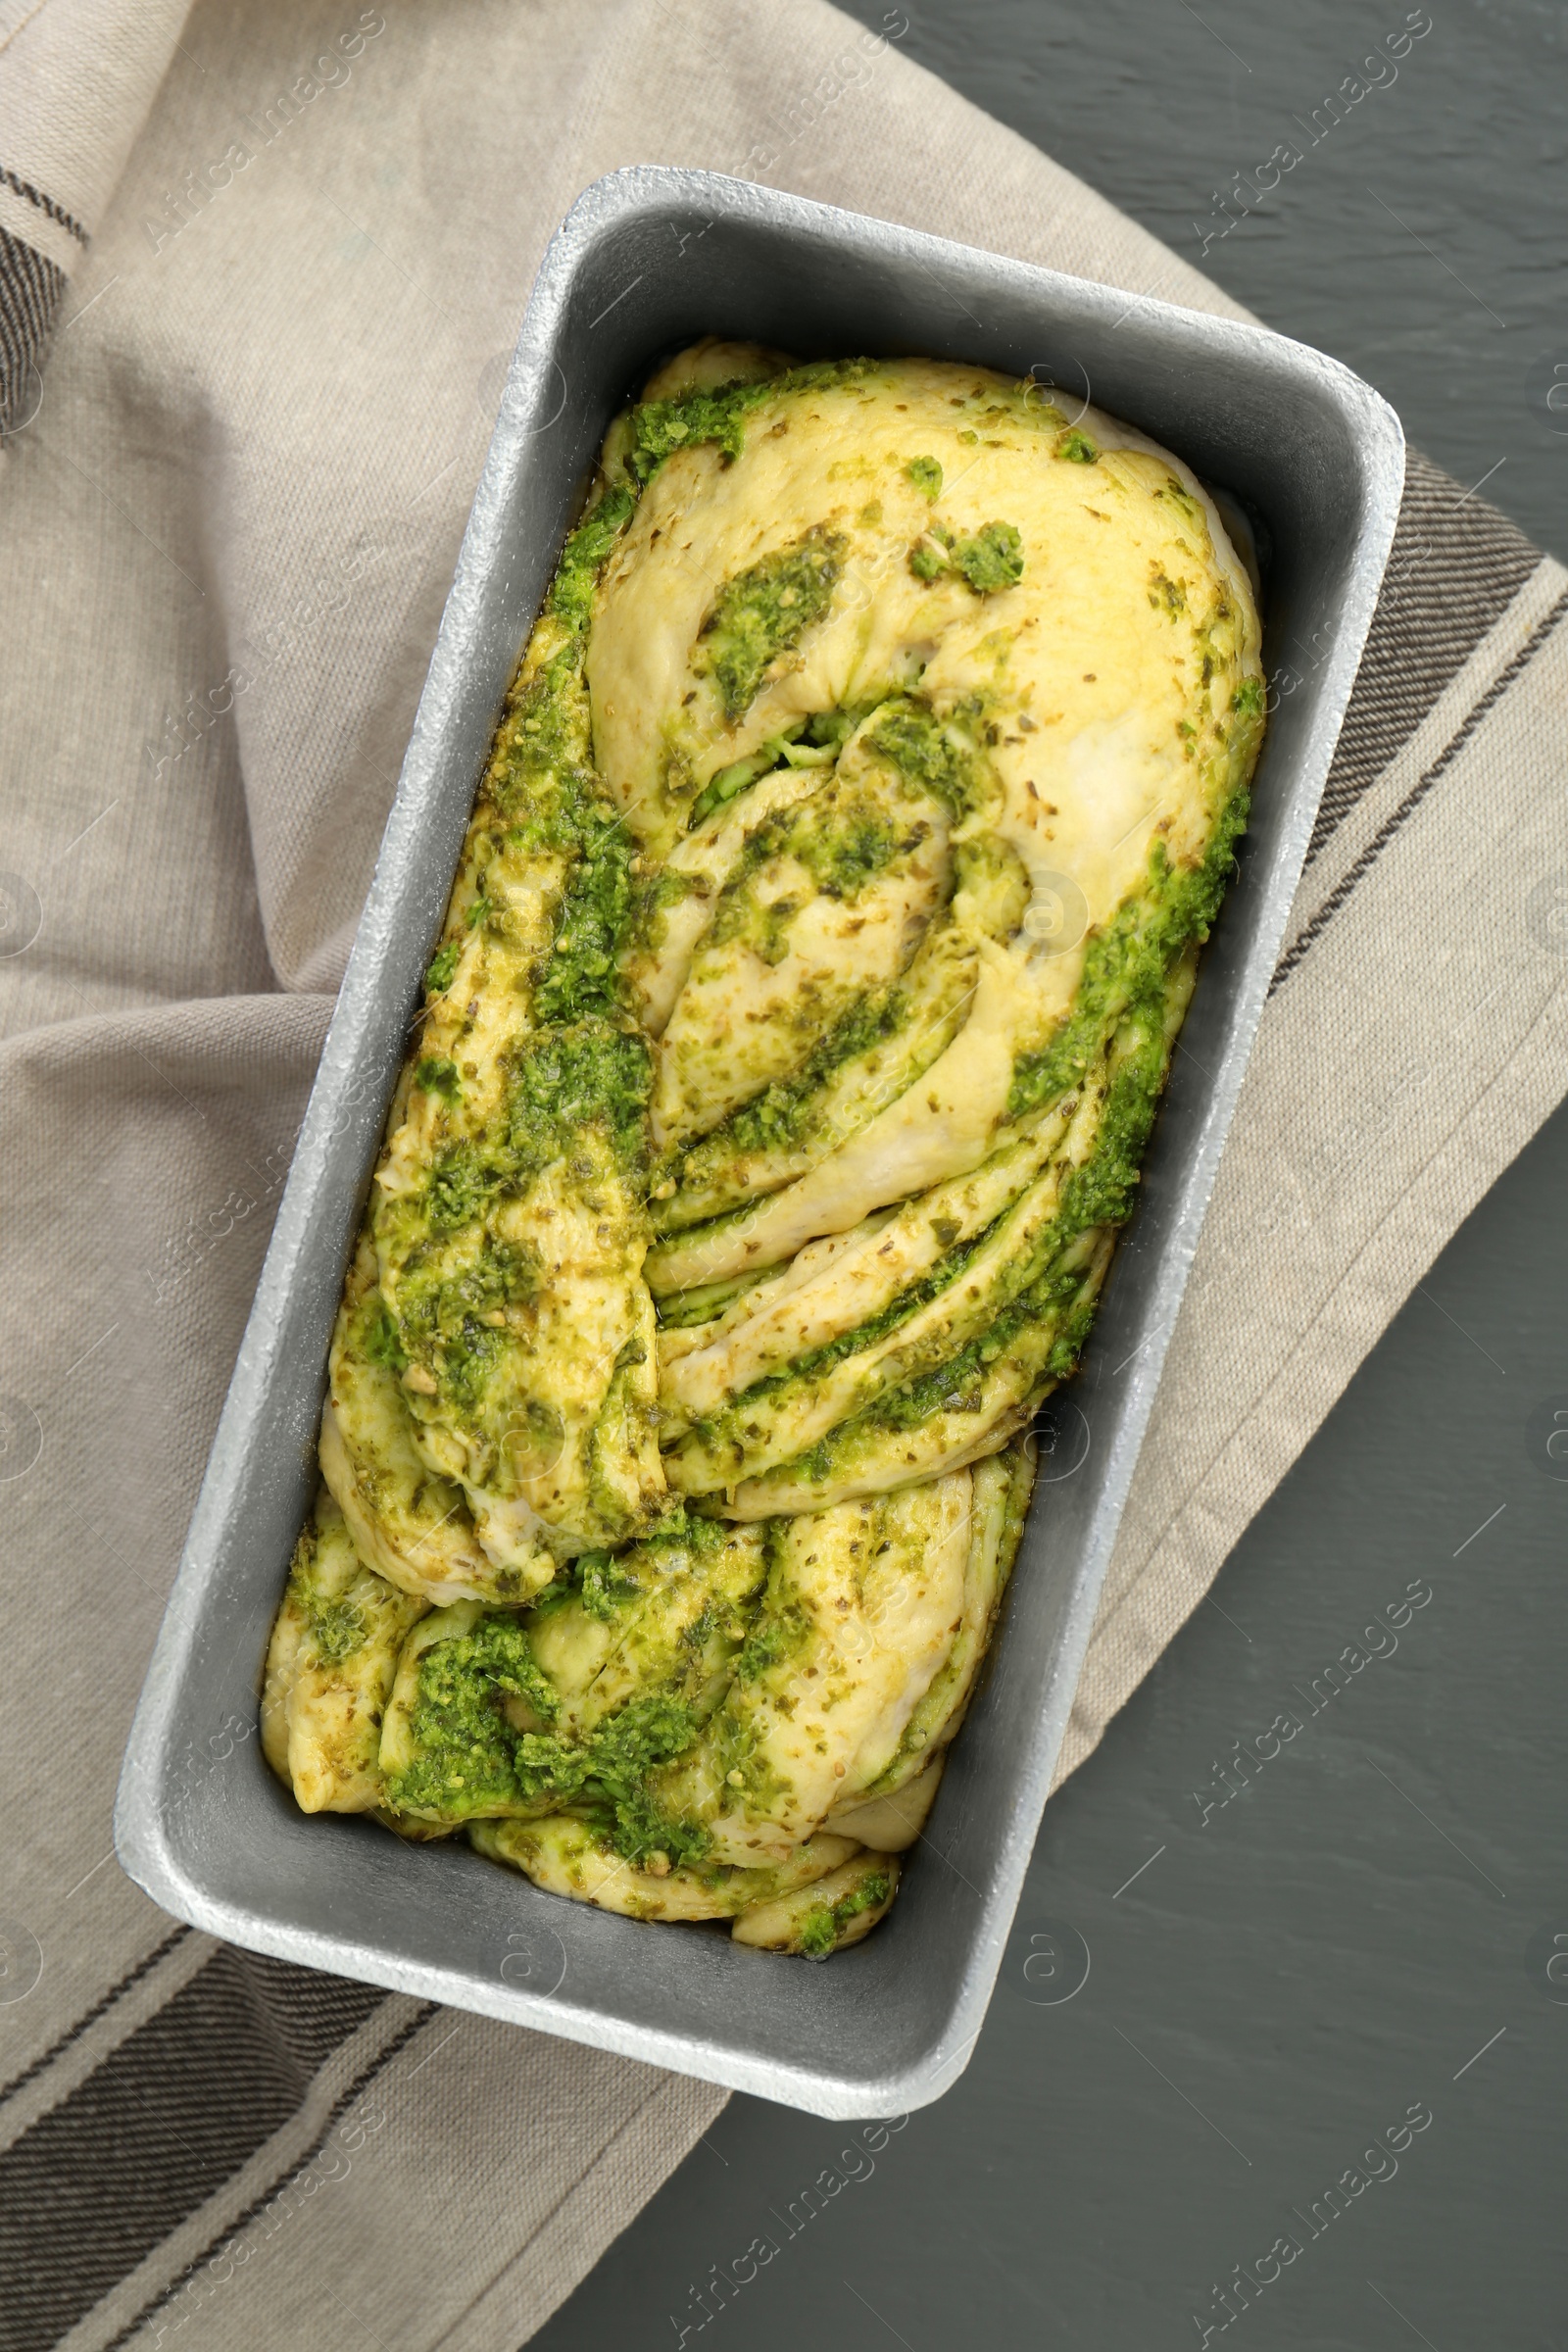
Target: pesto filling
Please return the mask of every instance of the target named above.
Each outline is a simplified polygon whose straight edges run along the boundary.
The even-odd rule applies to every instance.
[[[942,524],[932,524],[911,549],[908,560],[910,571],[921,580],[931,581],[950,569],[956,572],[976,595],[992,594],[1014,585],[1024,576],[1024,561],[1021,536],[1014,524],[995,520],[983,526],[977,534],[958,537]]]
[[[1009,1362],[1024,1365],[1029,1390],[1068,1377],[1076,1368],[1097,1309],[1100,1272],[1091,1246],[1125,1223],[1132,1213],[1142,1160],[1170,1060],[1165,1022],[1167,972],[1150,978],[1136,1003],[1129,1007],[1093,1152],[1063,1182],[1059,1207],[1028,1256],[1009,1276],[983,1330],[934,1367],[900,1384],[782,1467],[782,1474],[808,1481],[824,1479],[879,1439],[918,1430],[941,1414],[982,1411],[989,1376]]]
[[[323,1595],[305,1578],[296,1585],[296,1593],[318,1660],[338,1663],[364,1646],[368,1631],[363,1609],[347,1597]]]
[[[704,623],[699,638],[700,662],[715,681],[726,719],[734,722],[754,701],[769,665],[797,644],[807,627],[826,614],[841,571],[847,541],[815,526],[791,545],[772,554],[725,584]]]
[[[878,363],[863,358],[808,363],[771,377],[696,390],[663,402],[643,403],[633,414],[633,446],[627,460],[627,471],[643,486],[675,450],[705,443],[715,444],[728,461],[738,457],[744,448],[745,420],[758,407],[783,393],[803,393],[860,380],[875,372]]]
[[[870,746],[884,755],[909,782],[919,785],[944,800],[956,819],[960,819],[981,804],[983,780],[978,752],[968,737],[967,724],[976,715],[969,706],[962,706],[947,718],[941,720],[927,705],[909,696],[891,700],[867,737]]]
[[[1150,887],[1127,898],[1108,923],[1090,939],[1073,1004],[1053,1038],[1039,1050],[1018,1056],[1007,1106],[1014,1119],[1057,1098],[1081,1078],[1110,1025],[1128,1008],[1150,1002],[1189,944],[1205,941],[1235,867],[1236,844],[1246,830],[1250,795],[1246,781],[1233,786],[1223,801],[1202,858],[1193,866],[1172,866],[1160,843],[1152,854]],[[1250,761],[1233,738],[1231,770],[1245,778],[1250,774]],[[1258,722],[1250,704],[1243,704],[1243,725],[1255,733]]]
[[[808,1912],[798,1933],[797,1939],[801,1951],[810,1957],[825,1957],[832,1952],[853,1920],[886,1901],[892,1883],[885,1873],[875,1872],[860,1881],[855,1888],[832,1905],[818,1904]]]
[[[671,1165],[684,1185],[700,1179],[703,1170],[741,1155],[787,1152],[797,1148],[807,1135],[822,1091],[835,1074],[903,1031],[907,1008],[906,992],[896,982],[863,994],[842,1013],[793,1073],[768,1085]],[[655,1221],[659,1230],[668,1230],[690,1221],[677,1196]]]
[[[682,1566],[724,1548],[727,1531],[712,1521],[688,1516],[677,1506],[660,1531],[642,1540],[633,1554],[586,1553],[529,1610],[486,1612],[466,1634],[432,1643],[419,1658],[417,1691],[409,1719],[416,1757],[384,1784],[387,1805],[449,1821],[568,1809],[589,1818],[606,1844],[632,1864],[694,1864],[708,1852],[711,1838],[702,1823],[670,1814],[651,1791],[651,1776],[689,1748],[723,1693],[710,1672],[712,1641],[740,1642],[735,1599],[712,1592],[679,1633],[653,1688],[637,1690],[582,1737],[560,1731],[561,1694],[534,1655],[530,1632],[575,1596],[590,1616],[622,1630],[635,1622],[635,1608]],[[505,1705],[508,1698],[522,1701],[536,1728],[518,1726]]]
[[[505,1693],[520,1697],[548,1722],[558,1712],[558,1694],[535,1661],[524,1628],[515,1617],[498,1614],[483,1617],[468,1634],[430,1645],[420,1656],[417,1692],[409,1723],[417,1754],[407,1768],[386,1778],[388,1805],[462,1819],[514,1805],[525,1793],[516,1771],[517,1739],[501,1708]]]

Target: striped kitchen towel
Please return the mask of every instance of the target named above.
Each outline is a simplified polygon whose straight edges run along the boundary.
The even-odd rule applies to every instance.
[[[7,1793],[0,1965],[0,2351],[275,2352],[365,2338],[396,2352],[514,2352],[705,2130],[722,2095],[636,2064],[253,1957],[172,1926],[117,1871],[109,1825],[121,1753],[377,843],[530,279],[551,230],[586,182],[631,161],[706,165],[1213,312],[1236,306],[1098,197],[901,57],[902,16],[866,32],[816,0],[476,0],[406,10],[338,0],[0,0],[0,374],[5,578],[0,685],[10,783],[0,859],[0,1194],[7,1205],[0,1460],[6,1514],[0,1774]],[[1085,1757],[1446,1240],[1561,1096],[1568,1067],[1564,573],[1473,495],[1414,459],[1396,546],[1108,1582],[1062,1769]],[[257,1727],[236,1719],[189,1768],[218,1772]],[[1317,648],[1269,647],[1279,692],[1308,673]]]

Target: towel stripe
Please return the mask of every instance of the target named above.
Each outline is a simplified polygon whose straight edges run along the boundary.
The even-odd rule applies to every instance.
[[[179,1926],[113,1985],[53,2043],[16,2077],[0,2088],[0,2105],[20,2093],[70,2048],[171,1951],[192,1933],[187,1926]]]
[[[1456,484],[1417,451],[1409,451],[1398,523],[1363,657],[1323,795],[1307,857],[1314,858],[1401,749],[1541,561],[1539,552],[1511,521]]]
[[[203,1968],[77,2086],[0,2155],[0,2276],[10,2283],[0,2306],[0,2352],[44,2352],[232,2176],[294,2114],[321,2064],[386,1998],[382,1990],[221,1947]]]
[[[35,376],[68,280],[56,264],[0,226],[0,437],[29,420],[36,408],[37,390]]]
[[[279,2192],[288,2179],[318,2157],[342,2117],[440,2008],[438,2003],[425,2002],[365,2068],[361,2070],[335,2101],[315,2139],[308,2147],[294,2154],[280,2172],[190,2260],[168,2282],[101,2350],[116,2352],[162,2310],[219,2250],[245,2230]]]
[[[1393,838],[1449,767],[1480,725],[1551,636],[1568,608],[1568,591],[1563,591],[1547,614],[1470,711],[1443,751],[1374,835],[1299,933],[1278,964],[1270,984],[1271,996],[1300,963],[1313,944],[1341,909]]]
[[[0,165],[0,181],[63,227],[85,248],[91,242],[86,228],[61,206],[9,168]]]

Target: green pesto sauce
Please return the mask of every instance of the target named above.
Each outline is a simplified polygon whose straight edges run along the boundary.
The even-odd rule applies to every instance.
[[[425,988],[431,997],[444,994],[450,985],[462,954],[462,941],[455,939],[444,944],[433,957],[425,973]]]
[[[1047,1047],[1016,1061],[1008,1102],[1008,1116],[1015,1118],[1059,1097],[1082,1076],[1107,1028],[1122,1007],[1134,1004],[1163,985],[1166,973],[1189,942],[1205,940],[1235,866],[1235,844],[1246,828],[1250,798],[1246,784],[1229,793],[1201,860],[1194,866],[1173,867],[1159,843],[1152,856],[1150,887],[1129,895],[1108,923],[1090,938],[1080,980],[1069,1011]],[[1232,746],[1232,773],[1248,774],[1249,762],[1240,731]]]
[[[811,746],[829,748],[836,753],[841,752],[852,734],[888,699],[886,693],[875,693],[852,704],[837,707],[813,714],[806,724],[806,738]]]
[[[451,1102],[461,1099],[462,1090],[461,1078],[457,1065],[450,1057],[425,1055],[416,1063],[416,1082],[424,1091],[437,1094]]]
[[[1168,1064],[1163,1032],[1165,989],[1177,951],[1157,959],[1131,955],[1131,973],[1115,1016],[1129,1049],[1116,1061],[1092,1154],[1063,1184],[1060,1206],[1032,1249],[1027,1264],[1012,1269],[985,1331],[932,1370],[900,1386],[799,1457],[799,1470],[811,1479],[829,1475],[836,1455],[859,1431],[910,1431],[941,1413],[982,1409],[984,1381],[990,1365],[1032,1328],[1051,1340],[1038,1375],[1064,1378],[1074,1370],[1094,1320],[1095,1299],[1084,1270],[1084,1237],[1117,1227],[1131,1216],[1142,1160]],[[1202,903],[1191,880],[1185,897],[1188,912]]]
[[[1045,1369],[1059,1379],[1074,1369],[1094,1317],[1094,1299],[1075,1304],[1084,1284],[1078,1245],[1084,1235],[1121,1226],[1132,1214],[1140,1167],[1164,1080],[1168,1058],[1163,1036],[1165,968],[1148,975],[1125,1008],[1128,1022],[1141,1030],[1137,1046],[1117,1061],[1090,1158],[1065,1178],[1058,1211],[1039,1239],[1013,1297],[989,1320],[987,1330],[936,1369],[879,1400],[865,1419],[887,1429],[914,1429],[934,1413],[977,1405],[986,1368],[1030,1326],[1057,1326]]]
[[[533,997],[535,1016],[542,1023],[576,1021],[589,1014],[613,1012],[618,997],[615,957],[632,905],[634,844],[623,822],[609,803],[596,803],[581,812],[577,859],[566,887],[552,959]]]
[[[991,1240],[1013,1204],[1009,1203],[992,1225],[957,1248],[950,1248],[942,1259],[916,1282],[908,1286],[877,1313],[756,1382],[713,1414],[695,1424],[700,1434],[710,1442],[741,1426],[760,1400],[809,1383],[853,1355],[865,1352],[957,1282],[977,1252]],[[1004,1274],[1026,1279],[1026,1271],[1009,1267]]]
[[[695,830],[712,810],[728,802],[782,763],[800,764],[815,763],[801,754],[826,750],[838,755],[854,730],[881,705],[886,695],[876,695],[855,704],[819,712],[766,739],[758,751],[716,772],[694,802],[686,821],[688,830]],[[690,886],[684,877],[666,872],[644,885],[641,903],[656,906],[663,889],[678,899]]]
[[[927,500],[934,503],[941,494],[944,478],[942,464],[931,456],[917,456],[908,462],[906,471],[908,478]]]
[[[974,592],[980,595],[995,593],[1016,584],[1023,577],[1024,567],[1021,534],[1012,523],[995,520],[984,525],[978,533],[957,540],[953,550],[953,563]]]
[[[878,363],[864,358],[806,364],[773,377],[689,392],[666,402],[644,403],[633,413],[631,449],[626,467],[638,484],[646,484],[665,459],[679,449],[705,443],[717,445],[725,459],[731,461],[742,453],[746,418],[759,407],[785,394],[798,394],[857,382],[875,372]]]
[[[659,1523],[639,1538],[635,1551],[629,1554],[601,1550],[582,1553],[559,1579],[552,1592],[565,1597],[575,1588],[585,1610],[603,1623],[616,1622],[628,1603],[646,1591],[651,1573],[656,1579],[680,1563],[666,1560],[668,1552],[699,1556],[723,1547],[728,1536],[722,1524],[689,1515],[683,1503],[677,1502]]]
[[[523,1734],[516,1743],[516,1777],[522,1792],[529,1796],[551,1795],[567,1804],[587,1799],[605,1840],[626,1859],[638,1865],[661,1852],[675,1866],[699,1861],[709,1849],[711,1837],[702,1825],[673,1818],[657,1803],[646,1785],[653,1771],[683,1753],[701,1728],[693,1708],[668,1691],[660,1690],[635,1697],[582,1742],[568,1742],[552,1734]]]
[[[1152,494],[1175,506],[1189,523],[1205,536],[1207,532],[1207,520],[1200,503],[1190,493],[1176,476],[1170,474],[1160,489]]]
[[[571,1151],[586,1129],[602,1128],[621,1168],[632,1174],[642,1165],[645,1150],[645,1116],[651,1082],[650,1052],[642,1036],[592,1017],[529,1040],[511,1057],[506,1104],[506,1177],[537,1172]]]
[[[1098,462],[1100,454],[1098,447],[1084,434],[1074,429],[1063,432],[1055,446],[1055,456],[1071,463],[1093,464]]]
[[[572,1565],[571,1576],[585,1611],[603,1623],[616,1622],[625,1604],[641,1592],[643,1587],[635,1571],[628,1569],[612,1551],[602,1550],[581,1554]],[[557,1579],[564,1597],[570,1592],[570,1583]]]
[[[372,1294],[368,1310],[362,1314],[357,1340],[359,1350],[367,1359],[400,1375],[407,1366],[408,1358],[399,1339],[397,1325],[377,1290]]]
[[[825,1957],[833,1951],[852,1920],[886,1901],[891,1883],[885,1874],[878,1873],[864,1880],[851,1892],[832,1905],[818,1904],[806,1916],[797,1937],[801,1953],[814,1957]]]
[[[794,1785],[778,1770],[760,1741],[758,1721],[750,1715],[726,1707],[714,1718],[712,1763],[715,1776],[736,1791],[736,1798],[749,1812],[766,1814],[790,1796]]]
[[[364,1612],[358,1604],[344,1597],[326,1598],[307,1582],[296,1588],[318,1660],[339,1662],[363,1646],[368,1631]]]
[[[1170,619],[1175,622],[1187,609],[1186,587],[1182,582],[1171,579],[1156,562],[1151,564],[1151,586],[1149,592],[1149,603],[1157,610],[1163,608]]]
[[[442,1399],[466,1413],[481,1403],[490,1376],[508,1352],[508,1333],[490,1319],[536,1298],[542,1269],[535,1250],[495,1230],[493,1214],[545,1168],[564,1160],[575,1175],[593,1183],[612,1173],[636,1183],[646,1153],[646,1108],[651,1080],[650,1053],[644,1039],[597,1018],[530,1037],[504,1061],[507,1083],[502,1108],[480,1137],[447,1145],[433,1160],[422,1202],[429,1240],[416,1245],[406,1261],[399,1292],[401,1325],[394,1342],[409,1353],[433,1360]],[[455,1247],[452,1238],[476,1226],[478,1247]]]
[[[687,831],[695,830],[715,808],[725,805],[778,764],[771,744],[716,772],[692,805],[687,820]],[[657,876],[645,890],[644,901],[651,906],[672,903],[685,895],[690,886],[687,877],[665,873]]]
[[[524,1792],[516,1771],[516,1736],[501,1711],[502,1695],[521,1695],[546,1722],[554,1718],[559,1703],[553,1687],[536,1663],[523,1625],[514,1617],[496,1614],[481,1618],[467,1635],[432,1644],[420,1657],[417,1694],[411,1715],[411,1729],[418,1753],[412,1764],[386,1781],[390,1805],[466,1816],[516,1800]]]
[[[710,1843],[706,1830],[668,1818],[649,1796],[648,1775],[687,1748],[700,1726],[691,1708],[665,1690],[637,1696],[582,1742],[548,1733],[517,1733],[501,1709],[504,1694],[519,1695],[547,1724],[559,1713],[559,1695],[533,1657],[524,1618],[497,1613],[480,1619],[468,1635],[434,1644],[422,1654],[411,1728],[418,1753],[412,1764],[386,1781],[390,1805],[466,1819],[539,1798],[590,1807],[612,1847],[636,1863],[661,1850],[676,1863],[698,1859]]]
[[[741,1687],[755,1682],[803,1646],[810,1631],[807,1613],[800,1601],[790,1601],[775,1609],[766,1606],[751,1630],[734,1662],[734,1680]]]
[[[484,1213],[501,1183],[474,1144],[466,1141],[445,1149],[435,1158],[426,1191],[426,1205],[429,1223],[435,1233],[455,1231]]]
[[[981,1411],[984,1401],[984,1380],[989,1367],[1023,1334],[1033,1327],[1057,1328],[1043,1370],[1063,1378],[1073,1369],[1094,1316],[1091,1305],[1080,1323],[1061,1318],[1085,1284],[1080,1270],[1060,1268],[1039,1279],[992,1320],[985,1333],[927,1373],[889,1393],[858,1419],[860,1427],[883,1432],[916,1431],[928,1420],[947,1411]],[[855,1426],[847,1424],[823,1440],[816,1453],[821,1475],[831,1467],[833,1445]],[[813,1454],[802,1456],[803,1464],[812,1466]]]
[[[813,823],[809,810],[787,843],[790,854],[808,869],[821,894],[850,904],[899,858],[908,857],[930,837],[930,826],[921,819],[910,825],[898,825],[885,808],[866,802],[854,802],[847,806],[835,805],[824,812],[822,821]]]
[[[851,904],[899,858],[912,854],[930,835],[924,819],[900,825],[886,807],[866,799],[830,797],[778,812],[759,825],[749,837],[718,901],[708,937],[713,947],[744,937],[765,963],[777,964],[789,951],[788,932],[802,903],[788,898],[763,904],[749,886],[758,872],[775,858],[787,857],[807,870],[820,895]]]
[[[601,568],[637,504],[637,492],[624,484],[610,489],[566,540],[552,588],[549,610],[580,635],[585,634],[592,616],[594,593]]]
[[[765,1270],[758,1270],[690,1288],[656,1301],[660,1325],[666,1329],[690,1328],[714,1319],[747,1291],[768,1277]]]
[[[956,712],[951,721],[940,720],[925,705],[902,696],[890,702],[865,740],[882,754],[907,778],[943,800],[957,819],[970,812],[980,800],[981,780],[978,759],[957,730],[965,713]]]
[[[807,628],[826,614],[841,571],[846,540],[817,526],[725,583],[700,631],[701,659],[717,685],[726,718],[738,719],[755,698],[770,663],[797,643]]]
[[[895,983],[869,992],[855,1002],[828,1031],[795,1074],[771,1085],[737,1110],[698,1147],[702,1165],[729,1156],[792,1150],[804,1136],[819,1092],[836,1071],[898,1034],[906,1014],[906,998]],[[693,1165],[697,1155],[689,1153],[686,1165]]]
[[[991,521],[973,535],[957,537],[941,524],[934,524],[909,553],[909,569],[918,577],[929,582],[950,568],[957,571],[976,595],[987,595],[1013,586],[1022,578],[1025,569],[1021,536],[1015,525],[1003,521]]]
[[[1062,1262],[1083,1234],[1122,1226],[1131,1216],[1140,1167],[1168,1064],[1163,1038],[1164,994],[1169,968],[1165,962],[1141,970],[1120,1007],[1124,1023],[1143,1032],[1136,1049],[1117,1061],[1091,1155],[1064,1180],[1059,1207],[1023,1256],[1001,1267],[989,1293],[986,1332],[926,1375],[903,1384],[866,1415],[888,1428],[913,1428],[934,1411],[953,1408],[962,1395],[976,1402],[985,1366],[1025,1327],[1060,1313],[1081,1287],[1078,1266]],[[874,1346],[954,1285],[1017,1205],[1010,1202],[986,1229],[956,1249],[874,1315],[754,1384],[723,1408],[696,1425],[706,1439],[720,1442],[762,1399],[822,1376],[838,1363]],[[1080,1326],[1070,1318],[1051,1356],[1057,1375],[1074,1365],[1092,1319],[1092,1307]]]
[[[533,1035],[505,1057],[506,1091],[502,1109],[480,1138],[451,1144],[435,1154],[424,1201],[431,1230],[450,1233],[487,1214],[502,1198],[515,1196],[528,1178],[597,1138],[607,1143],[618,1167],[632,1175],[641,1165],[645,1148],[645,1113],[651,1082],[649,1051],[643,1038],[597,1017]]]
[[[489,1376],[506,1352],[506,1333],[488,1321],[490,1314],[526,1303],[537,1295],[540,1277],[539,1257],[530,1246],[514,1244],[487,1230],[477,1254],[449,1273],[439,1253],[428,1259],[417,1252],[411,1256],[402,1289],[404,1329],[419,1352],[438,1358],[440,1393],[465,1411],[480,1404]]]

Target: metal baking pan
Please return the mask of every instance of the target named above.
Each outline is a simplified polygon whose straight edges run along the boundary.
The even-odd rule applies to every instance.
[[[593,2044],[836,2118],[885,2114],[930,2102],[960,2073],[984,2015],[1044,1805],[1132,1472],[1392,539],[1403,477],[1402,431],[1385,401],[1339,364],[1291,341],[713,174],[637,168],[601,179],[580,198],[546,255],[523,324],[365,910],[125,1759],[118,1802],[117,1842],[124,1868],[169,1912],[238,1944]],[[1264,661],[1299,678],[1273,708],[1242,867],[1208,949],[1129,1232],[1120,1249],[1051,1477],[1040,1485],[992,1665],[891,1918],[867,1942],[820,1967],[748,1951],[702,1928],[650,1927],[549,1896],[458,1844],[406,1845],[363,1819],[300,1815],[246,1736],[287,1561],[315,1484],[314,1446],[330,1330],[387,1103],[502,699],[608,419],[657,358],[706,332],[763,340],[803,356],[910,354],[959,359],[1057,383],[1149,432],[1250,513],[1267,561]]]

